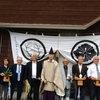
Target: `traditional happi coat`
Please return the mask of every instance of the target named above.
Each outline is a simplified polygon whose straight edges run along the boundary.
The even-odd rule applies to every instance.
[[[56,93],[60,96],[64,96],[65,95],[64,91],[64,87],[62,79],[62,75],[61,74],[60,69],[57,62],[55,60],[49,61],[51,60],[46,60],[45,62],[44,60],[42,72],[41,75],[41,77],[42,81],[47,80],[47,84],[45,84],[43,89],[47,91],[56,91]]]

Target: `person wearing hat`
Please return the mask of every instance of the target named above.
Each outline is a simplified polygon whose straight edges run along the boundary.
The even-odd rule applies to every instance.
[[[53,49],[51,48],[48,56],[49,58],[49,59],[44,61],[43,66],[42,72],[41,75],[42,82],[44,82],[44,85],[43,92],[44,90],[43,95],[43,100],[55,100],[55,90],[56,92],[57,93],[57,89],[59,88],[59,91],[60,89],[63,93],[64,95],[64,88],[62,79],[62,75],[61,75],[59,66],[58,65],[57,61],[54,60],[54,56]],[[54,87],[58,87],[58,88],[55,89]],[[62,95],[60,94],[58,94],[58,95]]]

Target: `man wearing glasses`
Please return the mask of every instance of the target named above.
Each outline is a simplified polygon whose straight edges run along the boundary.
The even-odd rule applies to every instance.
[[[96,86],[95,83],[96,79],[99,78],[100,78],[100,68],[99,57],[98,56],[94,56],[93,58],[93,62],[89,67],[87,73],[88,76],[90,80],[90,100],[95,100],[95,96],[96,96],[96,100],[100,100],[100,86]]]

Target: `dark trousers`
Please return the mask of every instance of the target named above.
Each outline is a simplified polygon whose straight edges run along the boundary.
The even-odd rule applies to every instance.
[[[77,82],[78,81],[73,81],[74,91],[74,100],[77,100],[78,92],[79,85],[78,87]],[[80,100],[85,100],[85,93],[84,86],[80,86]]]
[[[4,90],[4,100],[7,100],[7,95],[8,83],[2,83],[4,84],[0,84],[0,100],[2,100],[2,94]]]
[[[44,90],[43,100],[55,100],[55,92],[53,91],[48,91]]]
[[[90,100],[95,100],[95,96],[96,98],[96,100],[100,100],[100,87],[99,86],[95,86],[94,81],[90,80]]]
[[[31,82],[31,90],[28,96],[27,100],[31,100],[30,99],[33,92],[33,96],[34,100],[39,100],[39,92],[40,80],[32,79]],[[33,99],[32,98],[32,100],[33,100]]]
[[[23,81],[17,81],[17,80],[14,82],[15,81],[11,82],[11,99],[9,100],[13,100],[12,99],[14,92],[14,90],[17,84],[17,100],[20,100],[21,99],[22,89],[23,85]]]

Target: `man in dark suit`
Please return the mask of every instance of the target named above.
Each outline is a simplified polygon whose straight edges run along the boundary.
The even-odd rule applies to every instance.
[[[78,59],[78,63],[72,66],[73,82],[74,88],[74,100],[77,100],[78,90],[79,87],[80,87],[80,100],[85,100],[85,94],[84,87],[84,83],[83,86],[82,86],[78,86],[77,83],[78,78],[83,78],[83,80],[86,80],[87,72],[87,68],[84,64],[83,66],[83,62],[84,60],[82,56],[79,56]]]
[[[17,64],[12,65],[11,69],[12,73],[11,82],[11,99],[9,100],[12,100],[13,95],[14,91],[14,90],[17,84],[17,100],[20,100],[21,98],[22,91],[24,76],[25,67],[26,66],[22,65],[22,59],[23,58],[19,57],[17,59]]]
[[[34,98],[33,96],[34,100],[39,100],[39,89],[40,83],[41,77],[40,79],[41,75],[42,65],[40,62],[37,62],[37,58],[38,58],[37,54],[33,53],[35,54],[32,54],[32,61],[27,63],[26,65],[25,76],[25,80],[28,81],[31,87],[31,90],[29,94],[27,99],[29,100],[30,96],[31,98],[32,91],[34,94]]]

